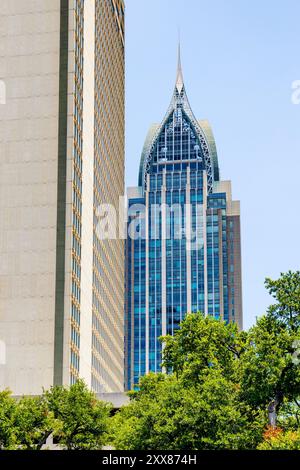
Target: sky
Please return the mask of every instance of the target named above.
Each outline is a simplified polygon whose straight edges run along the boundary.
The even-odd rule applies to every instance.
[[[141,152],[149,126],[154,122],[161,122],[171,99],[176,77],[178,36],[180,31],[183,71],[187,93],[195,116],[199,119],[209,119],[217,145],[221,179],[232,181],[233,197],[241,201],[243,293],[244,326],[247,330],[273,301],[264,288],[265,277],[278,278],[281,272],[300,269],[300,105],[292,102],[292,83],[300,78],[300,0],[126,0],[126,186],[136,186]]]

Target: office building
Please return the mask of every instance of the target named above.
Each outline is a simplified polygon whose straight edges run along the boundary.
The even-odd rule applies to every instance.
[[[0,81],[5,84],[6,96],[5,104],[0,104],[0,342],[6,358],[0,362],[0,389],[10,388],[15,395],[37,394],[55,384],[70,385],[80,377],[97,393],[122,391],[124,386],[124,242],[120,240],[99,240],[96,231],[98,206],[104,203],[116,204],[124,190],[124,0],[2,0],[0,16]]]
[[[179,56],[176,83],[170,106],[162,123],[152,125],[147,136],[141,159],[138,187],[128,189],[128,237],[126,245],[126,304],[125,308],[126,326],[126,377],[125,382],[128,389],[136,387],[141,376],[148,373],[161,371],[162,347],[159,338],[168,334],[172,335],[187,313],[200,312],[228,322],[235,322],[242,328],[241,244],[240,237],[240,203],[232,200],[230,181],[220,181],[216,144],[208,121],[196,119],[189,103],[184,82],[179,48]]]

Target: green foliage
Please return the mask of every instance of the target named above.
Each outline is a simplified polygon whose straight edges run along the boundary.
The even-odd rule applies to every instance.
[[[198,381],[199,377],[205,369],[212,368],[220,370],[225,377],[232,379],[236,372],[236,366],[239,358],[243,351],[246,337],[246,333],[239,333],[236,324],[228,324],[210,317],[204,318],[202,313],[188,315],[181,325],[180,329],[175,332],[174,336],[168,336],[162,339],[164,343],[164,359],[163,364],[168,370],[172,370],[175,374],[189,381]]]
[[[111,407],[109,404],[97,400],[93,392],[89,390],[82,380],[75,383],[70,389],[63,387],[54,387],[49,391],[45,393],[49,408],[55,417],[61,424],[54,432],[54,436],[60,445],[69,450],[81,450],[79,449],[93,450],[102,449],[106,442],[109,425],[109,418]]]
[[[40,450],[45,444],[48,437],[52,434],[61,448],[70,450],[89,449],[102,449],[107,440],[111,406],[96,399],[94,395],[81,380],[76,383],[69,388],[63,387],[54,387],[49,391],[44,392],[41,397],[24,397],[18,401],[14,400],[8,391],[0,392],[0,449]]]
[[[254,413],[248,408],[237,401],[238,397],[236,386],[223,377],[220,371],[211,368],[206,370],[197,385],[188,384],[172,375],[166,376],[161,374],[157,375],[151,374],[141,380],[141,388],[129,405],[124,407],[113,419],[113,426],[115,433],[113,445],[119,450],[198,450],[241,449],[256,448],[265,424],[260,415]]]
[[[97,400],[81,380],[69,388],[55,386],[38,398],[23,398],[19,401],[13,400],[9,391],[0,392],[0,449],[41,449],[50,433],[62,448],[73,450],[86,449],[101,449],[108,443],[121,450],[182,450],[223,449],[300,450],[300,356],[296,350],[300,342],[300,272],[288,272],[275,281],[267,279],[265,285],[276,301],[248,332],[239,332],[236,326],[200,314],[188,315],[174,336],[162,338],[164,344],[163,365],[169,374],[151,374],[141,379],[139,391],[130,392],[131,402],[110,419],[111,406]],[[276,422],[276,426],[267,426],[270,414]]]
[[[273,402],[276,413],[280,414],[285,402],[296,403],[300,395],[300,368],[298,359],[297,344],[300,344],[300,272],[288,272],[275,281],[267,279],[265,284],[271,295],[276,299],[276,303],[270,306],[265,316],[258,320],[257,324],[248,333],[246,347],[240,362],[242,398],[247,401],[253,406],[267,408]]]
[[[16,404],[15,400],[11,396],[11,392],[7,390],[0,392],[0,450],[7,449],[11,449],[15,448],[16,440],[14,425],[14,417],[16,408]]]
[[[298,399],[290,400],[285,399],[280,409],[280,413],[278,416],[277,425],[280,429],[285,430],[295,430],[300,429],[300,402]]]
[[[258,450],[300,450],[300,428],[296,431],[292,431],[292,430],[285,432],[279,429],[275,429],[270,433],[266,433],[264,437],[264,441],[258,446]]]
[[[265,282],[266,287],[269,292],[276,300],[276,304],[270,306],[268,310],[269,316],[278,320],[278,322],[284,325],[289,329],[294,330],[299,330],[300,326],[300,271],[294,272],[289,271],[288,273],[282,273],[279,279],[275,281],[267,278]]]
[[[267,406],[271,400],[276,400],[277,410],[282,406],[284,399],[293,400],[299,396],[300,392],[300,367],[294,363],[292,355],[294,352],[293,344],[295,340],[300,339],[300,335],[298,331],[290,329],[276,318],[267,315],[258,320],[257,324],[249,331],[246,349],[240,360],[241,384],[243,399],[247,400],[251,405],[258,406]]]
[[[254,449],[263,440],[263,430],[267,425],[269,412],[275,411],[275,420],[287,429],[299,428],[300,412],[300,367],[295,347],[300,339],[300,273],[288,272],[275,281],[267,278],[266,286],[276,302],[248,333],[238,331],[237,327],[199,314],[187,316],[174,336],[163,338],[164,346],[163,364],[170,375],[149,376],[141,380],[140,390],[133,393],[131,403],[114,417],[114,445],[120,449],[144,449],[148,450],[169,449]],[[295,434],[287,435],[287,439]]]
[[[253,409],[240,399],[240,387],[238,381],[239,358],[243,352],[246,342],[246,333],[239,333],[236,326],[197,314],[187,316],[174,336],[163,338],[165,344],[164,353],[164,366],[171,372],[168,376],[151,374],[141,380],[139,391],[133,393],[131,403],[125,407],[114,417],[114,447],[123,450],[162,450],[241,449],[254,449],[260,440],[266,421],[261,412]]]
[[[49,409],[48,404],[44,396],[40,397],[23,397],[17,404],[14,415],[14,426],[17,444],[19,449],[30,450],[40,450],[45,443],[47,439],[60,424],[54,419],[54,415]]]

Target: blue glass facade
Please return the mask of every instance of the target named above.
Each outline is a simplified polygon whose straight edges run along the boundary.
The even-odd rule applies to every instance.
[[[128,237],[126,245],[126,387],[130,389],[138,386],[139,378],[146,373],[161,371],[162,347],[159,338],[167,334],[173,334],[186,314],[200,311],[204,314],[229,321],[233,319],[229,312],[229,283],[237,284],[232,275],[229,280],[230,268],[240,282],[235,291],[238,304],[234,319],[241,325],[240,238],[236,236],[234,247],[231,239],[231,264],[228,259],[229,216],[231,228],[239,222],[239,210],[238,203],[231,201],[230,182],[220,182],[217,156],[213,137],[207,122],[198,122],[193,115],[186,94],[179,60],[178,72],[175,89],[171,104],[163,123],[159,126],[153,126],[147,138],[140,165],[139,187],[131,190],[128,199]],[[231,284],[231,294],[234,289]]]

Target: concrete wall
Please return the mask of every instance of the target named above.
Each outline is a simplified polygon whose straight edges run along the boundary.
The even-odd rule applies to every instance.
[[[53,383],[53,360],[55,288],[56,219],[57,213],[58,99],[59,90],[60,0],[2,0],[0,11],[0,79],[4,81],[6,88],[6,105],[0,105],[0,340],[6,344],[6,364],[0,364],[0,388],[9,387],[16,394],[36,394]]]

